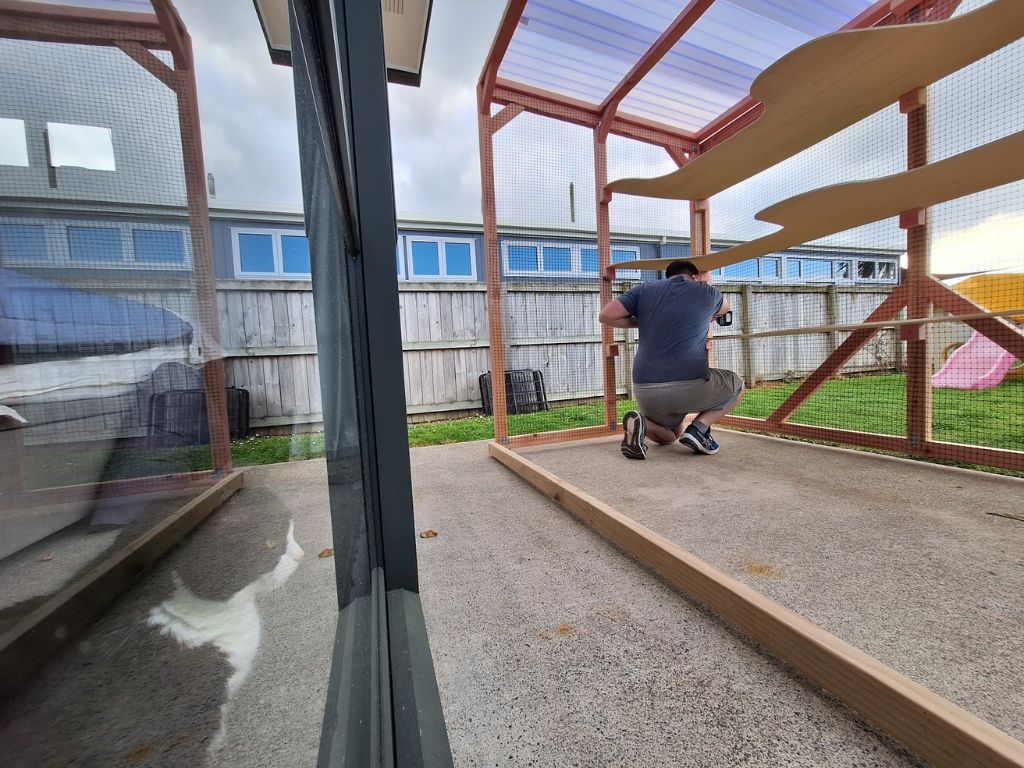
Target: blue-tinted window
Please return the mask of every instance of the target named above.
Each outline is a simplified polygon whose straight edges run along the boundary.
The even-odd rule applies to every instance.
[[[571,269],[571,249],[567,247],[559,247],[545,246],[543,249],[543,258],[544,270],[548,272],[569,272]]]
[[[311,267],[308,240],[305,236],[295,235],[281,235],[282,269],[285,274],[311,274]]]
[[[273,234],[251,234],[243,233],[238,235],[238,241],[241,273],[275,273]]]
[[[636,260],[638,257],[636,252],[632,250],[612,249],[612,263],[617,264],[623,262]]]
[[[402,259],[401,252],[399,244],[396,244],[396,257],[397,275],[401,277],[403,272],[402,265]]]
[[[445,261],[446,275],[460,277],[471,277],[473,273],[472,254],[470,244],[466,243],[447,242],[445,245]]]
[[[752,259],[735,264],[728,265],[723,268],[723,273],[726,278],[733,279],[756,279],[758,276],[758,263],[756,259]]]
[[[119,262],[123,261],[123,247],[120,230],[113,228],[87,227],[68,227],[68,237],[71,259],[75,261],[104,263]]]
[[[813,260],[809,259],[803,262],[802,276],[806,279],[832,279],[832,263],[828,261]]]
[[[598,250],[595,248],[583,248],[581,251],[581,270],[585,273],[597,274],[599,268],[599,261]]]
[[[761,276],[764,278],[780,278],[780,260],[776,258],[761,259]]]
[[[146,263],[169,264],[185,264],[185,254],[184,233],[180,231],[154,230],[133,230],[134,249],[136,261]]]
[[[48,260],[48,253],[45,230],[42,225],[1,225],[0,230],[0,260],[7,259],[22,261],[43,261]]]
[[[801,276],[800,265],[800,261],[793,259],[787,259],[786,264],[786,277],[790,279],[796,279]]]
[[[433,241],[411,241],[412,267],[413,273],[418,276],[441,276],[438,243]]]
[[[524,271],[532,271],[534,272],[539,270],[538,256],[538,249],[532,246],[512,245],[508,247],[508,269],[513,272]]]

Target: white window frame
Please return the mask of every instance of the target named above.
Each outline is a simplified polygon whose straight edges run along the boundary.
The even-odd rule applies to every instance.
[[[613,279],[623,281],[634,280],[639,281],[641,278],[641,270],[637,269],[629,270],[615,270]],[[634,256],[633,260],[639,260],[640,256],[640,247],[632,245],[619,245],[613,242],[610,247],[610,251],[620,250],[619,251],[627,250],[632,252]],[[611,264],[614,265],[614,260]]]
[[[0,131],[0,136],[4,136],[8,141],[0,155],[0,165],[7,167],[29,167],[30,163],[26,132],[25,121],[17,118],[0,117],[0,124],[6,127]],[[12,145],[9,140],[12,134],[17,136]]]
[[[898,284],[899,280],[899,264],[897,260],[880,257],[873,257],[869,258],[854,258],[850,259],[853,263],[852,268],[856,274],[852,279],[857,282],[873,284]],[[859,266],[861,262],[874,262],[876,277],[870,278],[860,277]],[[890,279],[877,276],[879,271],[879,266],[884,263],[893,265],[894,278]]]
[[[188,228],[178,225],[158,223],[133,223],[128,229],[127,237],[130,249],[130,262],[142,269],[151,270],[193,270],[193,263],[191,249],[191,241]],[[184,261],[180,263],[170,262],[145,262],[138,259],[135,248],[135,231],[162,232],[173,232],[180,233],[182,237]]]
[[[477,256],[474,238],[407,235],[402,236],[405,242],[405,262],[403,268],[407,267],[408,280],[419,282],[477,282]],[[430,242],[437,243],[440,275],[423,275],[416,273],[414,260],[412,254],[412,247],[415,242]],[[471,275],[447,275],[446,248],[447,243],[468,245],[470,250],[470,257]]]
[[[401,235],[397,237],[395,250],[397,266],[397,270],[396,274],[399,281],[404,281],[408,280],[407,273],[407,268],[405,254],[405,237]]]
[[[283,259],[282,236],[306,237],[308,242],[308,234],[303,230],[296,229],[232,227],[231,231],[233,266],[235,279],[274,280],[289,280],[308,281],[312,278],[310,273],[284,273],[283,268]],[[271,236],[275,271],[271,272],[243,272],[241,268],[240,242],[239,236],[245,234]]]
[[[783,258],[777,255],[766,256],[758,257],[758,279],[764,283],[781,283],[784,279],[784,271],[785,267]],[[778,264],[779,271],[777,276],[766,276],[763,272],[764,262],[768,260],[775,260]]]
[[[833,281],[838,284],[850,284],[856,281],[855,275],[857,268],[857,263],[858,259],[854,256],[842,258],[833,258]],[[844,278],[837,275],[837,264],[846,262],[849,265],[848,276]]]
[[[582,265],[582,253],[583,249],[599,250],[597,243],[592,243],[522,240],[503,240],[501,244],[502,260],[502,273],[506,277],[598,279],[601,277],[600,270],[596,272],[584,272]],[[528,247],[537,249],[540,270],[512,270],[509,266],[509,247]],[[543,270],[544,248],[567,248],[570,252],[570,270]],[[610,250],[629,251],[633,253],[633,260],[640,259],[640,247],[633,245],[622,245],[612,242]],[[615,280],[640,280],[642,270],[626,270],[621,272],[616,272]]]

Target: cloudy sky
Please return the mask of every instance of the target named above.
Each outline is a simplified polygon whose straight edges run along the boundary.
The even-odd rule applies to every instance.
[[[216,176],[218,201],[296,207],[301,203],[291,70],[270,64],[251,0],[175,0],[195,42],[207,169]],[[389,86],[397,209],[402,215],[480,221],[480,190],[475,111],[475,83],[504,8],[506,0],[434,0],[421,88]],[[590,132],[584,129],[523,114],[495,139],[499,213],[503,222],[594,229],[592,150]],[[906,167],[901,148],[905,137],[903,118],[893,107],[712,199],[712,232],[717,236],[747,240],[775,229],[752,218],[757,211],[781,199],[818,186],[898,172]],[[934,269],[951,272],[968,261],[991,268],[1024,263],[1024,212],[1020,185],[1013,185],[935,209]],[[1024,127],[1024,94],[1020,80],[991,82],[992,60],[985,60],[933,89],[933,157],[941,158]],[[613,229],[664,234],[686,233],[686,207],[678,203],[617,196],[611,207]],[[609,177],[659,175],[675,168],[663,151],[614,137],[609,144]],[[904,238],[893,220],[833,237],[828,242],[900,248]],[[1002,53],[1011,62],[1024,60],[1020,41]],[[974,8],[985,0],[965,0],[961,10]],[[969,104],[971,124],[964,123],[964,102]],[[569,185],[574,187],[575,206],[570,206]]]
[[[297,206],[302,203],[291,69],[271,64],[252,0],[175,0],[194,41],[207,170],[215,175],[218,201]],[[396,194],[398,211],[447,217],[480,219],[479,172],[475,112],[475,83],[504,8],[505,0],[435,0],[429,33],[421,88],[389,86]]]

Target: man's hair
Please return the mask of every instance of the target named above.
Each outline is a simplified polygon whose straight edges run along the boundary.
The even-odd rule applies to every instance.
[[[688,274],[696,278],[700,271],[694,263],[688,260],[677,260],[672,262],[666,267],[665,272],[666,278],[670,278],[680,274]]]

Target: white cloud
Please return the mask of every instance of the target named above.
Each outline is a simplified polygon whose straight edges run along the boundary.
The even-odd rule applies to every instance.
[[[1024,213],[1012,214],[999,213],[988,217],[971,226],[959,226],[937,234],[932,239],[932,271],[938,273],[949,273],[1012,268],[1024,269]]]

